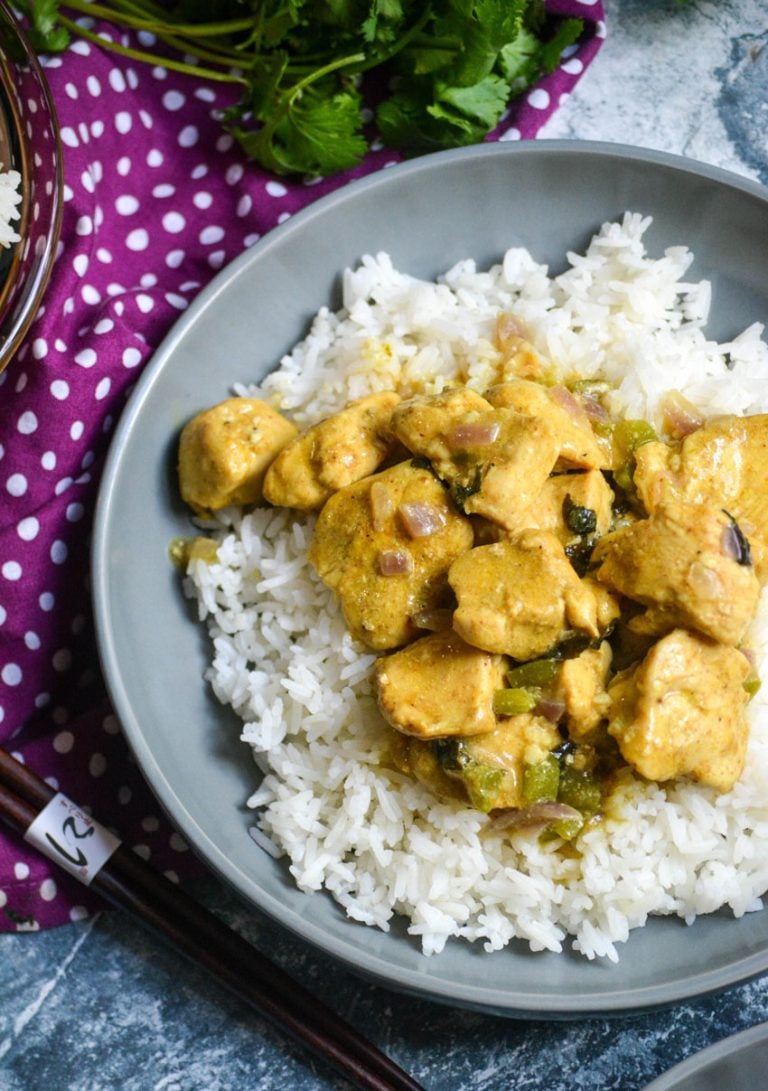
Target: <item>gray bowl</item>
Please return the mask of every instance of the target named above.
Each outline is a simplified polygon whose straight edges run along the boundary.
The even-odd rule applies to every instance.
[[[402,925],[385,934],[351,922],[328,896],[299,894],[282,863],[265,856],[248,835],[254,817],[244,808],[257,776],[233,716],[218,706],[202,680],[207,641],[184,601],[167,553],[171,539],[190,532],[189,516],[178,500],[173,477],[178,430],[196,411],[228,395],[232,382],[258,380],[304,334],[308,320],[323,304],[338,306],[340,271],[367,252],[388,251],[399,268],[431,278],[470,254],[484,267],[513,245],[523,245],[558,272],[568,249],[582,247],[600,224],[632,209],[655,217],[646,239],[652,253],[679,242],[692,246],[697,258],[690,276],[712,278],[715,298],[710,333],[725,340],[755,319],[768,321],[768,191],[758,185],[684,159],[616,145],[541,141],[521,144],[484,145],[430,156],[378,173],[326,197],[279,227],[221,273],[176,325],[145,371],[118,426],[101,486],[93,553],[93,584],[100,651],[112,700],[143,772],[166,812],[204,860],[246,900],[358,973],[385,985],[465,1007],[508,1015],[562,1018],[646,1009],[713,991],[763,973],[768,966],[768,912],[734,918],[718,912],[687,927],[677,919],[659,918],[632,934],[617,965],[587,961],[574,954],[531,953],[522,942],[494,955],[456,941],[440,956],[427,959]]]
[[[768,1068],[768,1022],[741,1032],[712,1045],[677,1065],[647,1086],[645,1091],[755,1091],[766,1086],[766,1072]]]

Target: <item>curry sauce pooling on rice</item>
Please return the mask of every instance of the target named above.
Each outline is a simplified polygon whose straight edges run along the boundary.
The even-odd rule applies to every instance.
[[[201,517],[234,505],[269,505],[317,514],[308,560],[338,598],[350,635],[376,655],[373,674],[376,699],[390,735],[382,747],[382,763],[425,784],[437,798],[485,812],[493,830],[522,829],[567,842],[600,819],[613,786],[632,774],[656,783],[688,778],[725,794],[743,772],[748,740],[747,704],[760,685],[744,640],[768,574],[768,415],[703,417],[678,391],[665,395],[660,436],[648,423],[611,414],[608,383],[570,376],[564,381],[548,368],[511,314],[499,313],[494,330],[502,380],[481,391],[456,381],[437,393],[383,390],[350,401],[339,411],[302,431],[261,398],[233,397],[199,414],[182,431],[179,454],[180,494]],[[182,557],[209,555],[210,544],[197,540],[181,549]]]

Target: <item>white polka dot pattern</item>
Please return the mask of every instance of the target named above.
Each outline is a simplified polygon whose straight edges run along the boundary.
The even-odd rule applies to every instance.
[[[155,811],[153,800],[128,752],[98,673],[88,593],[88,542],[98,480],[114,425],[143,365],[181,312],[219,269],[296,211],[350,179],[390,165],[399,158],[385,149],[373,150],[359,169],[331,179],[280,180],[246,163],[235,141],[222,130],[219,118],[235,93],[225,85],[202,85],[191,77],[110,54],[87,41],[75,40],[66,53],[49,61],[48,78],[59,115],[65,155],[65,205],[58,257],[43,307],[15,359],[0,379],[0,744],[9,745],[38,773],[105,822],[114,821],[124,842],[177,880],[200,870],[185,841]],[[30,929],[85,917],[95,906],[94,896],[0,830],[0,929]],[[510,108],[492,139],[518,140],[532,137],[589,64],[605,33],[601,0],[549,0],[550,13],[585,18],[587,31],[581,43],[565,52],[562,65]],[[96,33],[113,33],[96,21]]]

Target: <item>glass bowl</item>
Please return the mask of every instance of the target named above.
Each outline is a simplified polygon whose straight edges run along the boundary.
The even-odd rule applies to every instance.
[[[9,363],[26,333],[39,307],[50,277],[57,250],[63,206],[63,173],[62,152],[57,119],[46,77],[19,23],[4,0],[0,0],[0,160],[4,170],[17,170],[21,176],[20,218],[11,224],[21,241],[0,250],[0,372]]]

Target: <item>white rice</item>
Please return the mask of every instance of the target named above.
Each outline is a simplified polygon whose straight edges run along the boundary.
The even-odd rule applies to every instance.
[[[0,247],[7,248],[20,241],[20,235],[11,227],[12,221],[20,219],[19,206],[22,200],[20,189],[21,181],[21,175],[15,170],[4,171],[0,163]]]
[[[374,657],[348,637],[335,596],[322,584],[305,558],[314,518],[283,510],[256,509],[248,514],[227,511],[217,524],[219,564],[192,563],[186,585],[210,631],[214,656],[207,677],[219,700],[233,707],[244,722],[242,736],[265,775],[249,802],[258,813],[257,846],[284,857],[301,891],[328,890],[354,920],[386,930],[394,914],[406,916],[426,955],[440,952],[451,937],[478,942],[492,952],[520,936],[534,950],[560,951],[567,940],[586,957],[617,960],[617,946],[651,914],[675,914],[687,921],[726,905],[737,916],[760,908],[768,877],[768,685],[749,704],[751,729],[746,772],[725,796],[685,780],[665,786],[634,781],[614,797],[609,816],[580,836],[578,856],[528,834],[483,836],[486,817],[466,807],[440,802],[420,784],[378,765],[384,731],[372,692],[370,670]],[[662,392],[678,387],[707,414],[768,411],[768,349],[756,324],[727,344],[715,344],[703,332],[711,297],[709,284],[684,281],[693,256],[684,246],[672,246],[656,259],[646,254],[643,237],[650,220],[628,212],[622,222],[604,225],[584,254],[568,254],[569,270],[554,278],[524,249],[510,249],[499,266],[480,272],[471,260],[460,262],[436,283],[425,283],[395,270],[386,254],[366,257],[344,276],[343,311],[320,311],[308,335],[256,391],[305,426],[373,389],[438,390],[457,375],[481,390],[497,379],[492,330],[500,308],[517,315],[530,327],[536,348],[568,373],[607,378],[616,384],[615,409],[655,421]],[[751,634],[764,675],[768,653],[768,595]]]

